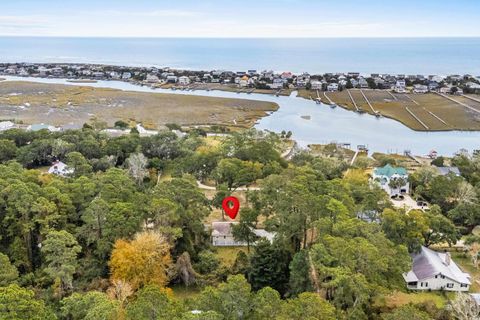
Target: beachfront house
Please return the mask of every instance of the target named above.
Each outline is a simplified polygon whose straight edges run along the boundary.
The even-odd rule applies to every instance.
[[[471,284],[470,277],[468,273],[463,272],[451,258],[450,253],[441,253],[422,246],[419,252],[412,255],[412,271],[402,274],[409,290],[442,290],[449,291],[464,292],[468,291]]]
[[[239,86],[242,87],[248,87],[249,83],[249,79],[248,76],[244,75],[242,78],[240,78],[239,82]]]
[[[236,241],[233,236],[232,231],[232,225],[239,223],[237,222],[224,222],[220,221],[218,222],[213,222],[211,227],[212,227],[211,235],[212,241],[213,246],[247,246],[247,243],[245,242]],[[273,243],[274,234],[263,229],[253,229],[254,234],[259,238],[264,238]]]
[[[54,162],[50,168],[49,167],[48,173],[57,175],[65,177],[73,173],[74,171],[74,169],[73,168],[69,168],[66,164],[58,160]]]
[[[366,89],[370,87],[369,86],[368,81],[364,78],[360,78],[358,81],[358,87],[362,89]]]
[[[428,86],[420,84],[415,84],[414,87],[413,92],[419,94],[424,94],[428,92],[429,90]]]
[[[314,90],[321,90],[323,85],[324,84],[320,81],[316,80],[310,82],[311,86],[311,89]]]
[[[406,169],[402,167],[394,167],[388,164],[383,167],[376,168],[374,169],[372,178],[390,197],[394,197],[409,193],[408,173]]]
[[[327,90],[327,91],[331,92],[335,92],[338,91],[339,87],[338,83],[330,83],[329,85],[328,83]]]
[[[284,86],[285,81],[283,79],[279,78],[275,78],[272,83],[268,85],[270,88],[275,90],[282,89]]]
[[[190,78],[186,76],[182,76],[178,78],[178,84],[184,86],[189,85],[190,83]]]
[[[394,91],[398,93],[405,93],[406,91],[406,84],[405,80],[397,80],[394,87]]]

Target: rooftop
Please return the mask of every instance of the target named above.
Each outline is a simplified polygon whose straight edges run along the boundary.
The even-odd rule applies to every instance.
[[[432,277],[439,274],[443,275],[448,278],[463,284],[471,284],[469,274],[462,271],[451,258],[449,253],[441,253],[422,246],[420,252],[412,256],[413,260],[413,265],[412,270],[403,275],[406,282],[412,282],[421,281]]]
[[[379,168],[376,168],[374,171],[375,175],[379,176],[383,176],[390,177],[396,174],[399,175],[407,175],[407,171],[405,168],[401,167],[393,167],[389,164],[388,164],[383,167]]]

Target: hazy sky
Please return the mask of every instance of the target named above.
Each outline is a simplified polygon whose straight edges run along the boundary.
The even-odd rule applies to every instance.
[[[0,35],[45,36],[102,36],[125,37],[410,37],[433,36],[480,36],[480,0],[406,0],[400,1],[368,0],[344,0],[340,1],[308,0],[157,0],[137,0],[133,1],[115,0],[80,0],[76,1],[64,0],[0,0]]]

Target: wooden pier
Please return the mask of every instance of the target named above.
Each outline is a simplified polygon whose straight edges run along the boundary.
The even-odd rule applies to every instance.
[[[408,107],[405,107],[406,111],[416,119],[425,129],[429,130],[429,127],[416,116]]]
[[[439,93],[435,92],[436,94],[441,96],[445,98],[462,106],[468,109],[477,113],[480,113],[480,110],[479,110],[464,103],[454,99],[444,94]]]
[[[418,106],[420,105],[418,102],[414,100],[411,96],[407,94],[406,96],[415,104]]]
[[[468,96],[464,94],[461,95],[461,96],[476,102],[480,103],[480,99],[474,98],[470,96]]]
[[[378,116],[380,115],[380,112],[375,110],[371,104],[369,100],[364,93],[363,90],[360,90],[361,93],[363,97],[374,114]]]
[[[387,93],[395,100],[398,100],[398,98],[389,91],[387,89]]]
[[[323,93],[325,97],[328,101],[331,107],[334,108],[336,107],[336,105],[327,95],[325,91],[324,93]]]
[[[349,89],[347,89],[347,92],[357,112],[361,112],[360,108],[357,105],[352,95],[351,94]]]

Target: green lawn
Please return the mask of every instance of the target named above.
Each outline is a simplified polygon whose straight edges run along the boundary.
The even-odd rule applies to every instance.
[[[217,247],[216,250],[217,255],[220,260],[225,266],[230,267],[233,265],[237,256],[238,252],[243,251],[247,254],[247,248],[245,247]]]
[[[186,286],[178,284],[172,287],[171,288],[174,294],[175,298],[182,300],[191,299],[195,297],[200,294],[201,290],[201,289],[195,286],[186,287]]]
[[[387,296],[383,296],[377,299],[375,303],[377,306],[384,307],[391,309],[410,303],[416,304],[423,303],[429,301],[433,302],[439,309],[443,308],[448,301],[453,297],[453,293],[431,292],[410,292],[408,293],[395,291]]]

